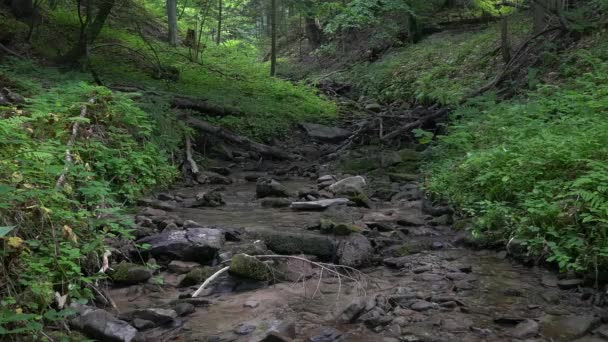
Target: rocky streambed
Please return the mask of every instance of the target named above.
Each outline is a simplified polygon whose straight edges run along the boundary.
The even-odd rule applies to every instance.
[[[135,218],[138,250],[131,243],[113,241],[113,254],[124,260],[112,263],[111,282],[104,296],[105,308],[78,306],[79,315],[71,322],[73,327],[92,338],[103,341],[411,341],[608,341],[608,328],[603,296],[580,279],[561,278],[546,269],[524,265],[510,257],[516,250],[469,249],[476,242],[466,233],[452,229],[452,212],[448,207],[434,206],[422,197],[416,175],[392,172],[396,169],[414,169],[416,150],[403,150],[378,156],[363,152],[355,155],[361,165],[379,159],[375,172],[348,175],[335,169],[334,164],[318,164],[317,157],[326,144],[308,144],[299,146],[299,152],[308,157],[291,164],[246,158],[220,162],[199,177],[202,184],[189,187],[178,187],[144,201]],[[226,267],[231,268],[217,277],[196,298],[191,296],[207,278]]]

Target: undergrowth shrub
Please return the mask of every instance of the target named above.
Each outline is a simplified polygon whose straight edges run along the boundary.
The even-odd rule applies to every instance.
[[[94,284],[102,277],[96,272],[100,269],[99,257],[105,250],[104,239],[115,236],[129,237],[130,222],[121,214],[124,204],[133,201],[147,189],[163,186],[175,177],[174,167],[168,163],[167,154],[152,141],[155,123],[126,96],[76,80],[64,80],[65,76],[51,69],[38,70],[38,78],[28,78],[21,72],[18,79],[13,73],[35,67],[21,64],[0,67],[0,76],[14,80],[14,89],[20,91],[29,98],[24,108],[0,107],[0,234],[2,246],[0,253],[0,298],[0,336],[8,337],[14,335],[37,336],[43,325],[50,326],[70,314],[70,310],[58,310],[54,297],[66,295],[71,302],[85,302],[92,298]],[[76,121],[80,126],[72,147],[68,146]],[[47,88],[41,80],[45,77],[54,86]],[[58,185],[58,180],[65,172],[66,182]],[[66,162],[66,149],[70,154],[73,162]],[[82,106],[86,106],[86,116],[80,117]]]
[[[426,187],[430,193],[449,200],[461,208],[463,212],[476,217],[475,229],[478,233],[506,242],[516,239],[523,242],[530,252],[558,265],[562,270],[585,271],[600,270],[608,264],[608,140],[608,64],[604,58],[607,44],[603,43],[593,49],[579,50],[564,59],[567,63],[574,56],[585,56],[586,60],[576,59],[576,65],[585,64],[585,68],[573,68],[566,63],[562,68],[562,75],[569,77],[562,85],[541,85],[527,97],[498,103],[490,96],[475,99],[452,114],[453,121],[447,128],[448,134],[440,137],[433,147],[434,159],[427,167],[428,177]]]

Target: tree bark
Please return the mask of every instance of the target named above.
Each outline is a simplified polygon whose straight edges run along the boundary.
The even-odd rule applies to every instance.
[[[501,47],[503,60],[506,65],[511,59],[511,46],[509,36],[508,19],[509,18],[505,16],[502,21],[501,32]]]
[[[221,42],[222,23],[223,17],[222,19],[223,11],[223,7],[222,0],[218,0],[218,29],[216,43],[218,46]]]
[[[117,0],[98,0],[98,10],[93,21],[91,21],[92,11],[92,0],[87,3],[87,18],[85,22],[81,23],[82,26],[80,36],[78,41],[67,54],[62,57],[62,62],[74,63],[87,54],[88,46],[94,42],[101,31]],[[80,12],[80,0],[78,4]]]
[[[178,46],[178,40],[177,17],[177,0],[167,0],[166,3],[167,16],[168,20],[169,42],[172,46]]]
[[[277,29],[276,16],[277,18],[276,11],[276,0],[271,0],[271,63],[270,76],[276,76],[277,44]]]
[[[185,122],[197,128],[206,133],[214,135],[229,142],[259,153],[262,155],[278,159],[288,160],[292,160],[295,158],[293,155],[286,153],[284,149],[270,146],[255,142],[245,137],[237,135],[223,128],[210,124],[207,122],[189,116],[185,116]]]
[[[322,44],[323,40],[323,33],[320,27],[318,26],[315,18],[307,16],[305,19],[305,27],[306,35],[311,46],[314,49],[318,48]]]

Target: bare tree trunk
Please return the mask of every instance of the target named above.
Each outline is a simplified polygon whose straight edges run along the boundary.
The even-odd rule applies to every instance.
[[[318,47],[322,44],[323,38],[323,33],[321,29],[317,24],[315,17],[308,17],[308,15],[305,19],[305,28],[307,37],[310,44],[313,49]]]
[[[541,3],[542,0],[534,0],[532,6],[533,23],[533,27],[534,33],[538,33],[544,30],[546,25],[545,18],[546,13],[545,12],[544,3]]]
[[[503,59],[504,63],[507,64],[511,59],[511,48],[508,29],[508,17],[505,16],[502,21],[501,32],[501,47]]]
[[[177,17],[177,0],[167,0],[166,3],[167,16],[168,20],[169,39],[169,43],[173,46],[178,46],[178,40]]]
[[[277,39],[276,6],[276,0],[271,0],[271,68],[270,72],[271,76],[276,76],[277,44]]]
[[[222,17],[222,13],[223,9],[222,0],[218,0],[218,28],[216,44],[219,45],[221,42],[222,22],[223,18]]]
[[[81,30],[78,42],[72,48],[68,53],[61,58],[63,62],[74,63],[87,54],[88,46],[94,42],[101,31],[117,0],[97,0],[97,7],[98,9],[94,19],[92,19],[93,15],[93,0],[88,0],[86,6],[87,14],[86,21],[83,22],[81,17]],[[82,1],[78,1],[77,5],[79,14],[80,14],[81,4]]]

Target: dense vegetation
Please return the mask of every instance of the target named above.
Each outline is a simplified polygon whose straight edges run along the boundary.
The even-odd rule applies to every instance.
[[[93,300],[104,274],[97,271],[109,237],[130,238],[132,224],[124,213],[146,192],[168,186],[176,179],[185,137],[193,135],[193,130],[179,119],[185,113],[262,142],[289,136],[292,126],[300,122],[330,122],[338,120],[338,106],[311,86],[328,79],[353,86],[353,93],[383,104],[403,103],[405,108],[437,105],[451,109],[449,120],[428,131],[415,130],[415,135],[430,146],[425,168],[426,188],[433,199],[450,201],[477,236],[492,243],[524,245],[533,256],[558,265],[562,271],[592,273],[608,266],[608,126],[605,115],[608,110],[608,45],[606,41],[606,0],[579,1],[538,14],[541,1],[443,0],[318,1],[260,0],[189,1],[161,0],[96,1],[49,0],[0,3],[0,90],[16,94],[11,102],[0,102],[0,235],[3,245],[0,255],[0,336],[43,338],[62,329],[63,319],[73,313],[57,304],[64,295],[72,302]],[[557,27],[563,33],[546,42],[540,35],[518,70],[485,91],[476,93],[509,65],[509,53],[546,29]],[[174,111],[171,100],[176,95],[198,99],[229,114],[217,115],[195,110]]]

